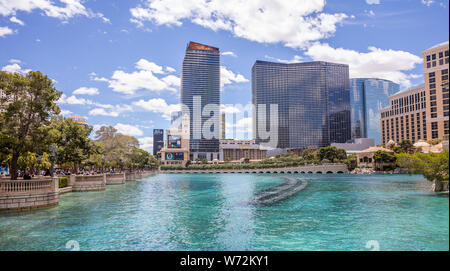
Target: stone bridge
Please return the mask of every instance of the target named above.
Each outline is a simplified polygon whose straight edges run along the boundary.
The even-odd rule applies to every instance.
[[[270,174],[274,173],[291,174],[333,174],[348,173],[347,165],[343,164],[326,164],[322,165],[312,165],[292,167],[277,168],[257,169],[235,169],[199,170],[161,170],[160,173],[222,173],[255,173],[264,174],[268,173]]]

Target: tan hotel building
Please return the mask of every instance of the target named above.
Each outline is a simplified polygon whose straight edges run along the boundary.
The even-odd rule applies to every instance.
[[[449,43],[447,42],[432,47],[422,52],[424,59],[424,76],[425,84],[420,86],[409,89],[390,96],[390,107],[385,109],[380,110],[381,120],[382,144],[386,144],[391,140],[397,143],[404,139],[408,139],[413,143],[420,140],[439,139],[448,139],[449,133],[449,88],[448,83],[449,61]]]
[[[425,87],[423,85],[400,92],[389,97],[390,108],[380,110],[381,118],[381,142],[385,145],[391,140],[397,143],[404,139],[408,139],[413,143],[419,140],[427,140],[427,122],[426,111],[427,103]]]
[[[449,87],[448,83],[449,71],[449,42],[447,42],[434,46],[422,52],[424,63],[424,76],[427,105],[426,109],[427,135],[428,139],[448,139],[449,133]]]

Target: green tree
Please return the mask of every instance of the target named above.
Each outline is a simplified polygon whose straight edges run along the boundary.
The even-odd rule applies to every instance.
[[[404,139],[406,140],[402,140],[397,146],[393,147],[394,152],[397,153],[412,153],[415,151],[415,147],[414,146],[409,139]]]
[[[37,165],[37,158],[35,153],[30,152],[26,152],[21,155],[18,160],[18,164],[19,168],[26,170],[29,169],[31,170],[32,169]]]
[[[356,155],[352,154],[348,156],[344,161],[345,165],[346,164],[349,171],[353,171],[357,166],[357,159]]]
[[[11,155],[10,166],[11,179],[17,179],[17,174],[18,160],[21,155],[28,152],[41,153],[47,149],[51,139],[48,135],[50,131],[50,119],[52,115],[59,114],[60,110],[56,103],[61,95],[54,87],[51,79],[39,72],[30,71],[25,76],[18,73],[9,73],[4,71],[0,71],[0,88],[4,94],[0,99],[0,106],[3,110],[0,114],[0,152]]]
[[[321,161],[325,159],[326,159],[332,162],[337,162],[345,160],[347,158],[346,151],[343,149],[338,149],[337,147],[333,146],[329,146],[321,148],[320,147],[318,154],[318,159]]]
[[[141,169],[145,168],[150,165],[150,159],[151,155],[146,151],[141,149],[136,149],[134,153],[132,158],[133,168],[137,167],[137,168]]]
[[[77,172],[79,165],[93,154],[97,154],[101,152],[101,148],[99,144],[90,139],[89,136],[92,130],[92,127],[85,127],[77,124],[70,119],[64,119],[61,117],[56,117],[52,124],[53,128],[57,131],[56,136],[56,142],[58,147],[57,156],[57,164],[63,164],[73,162],[74,164],[74,171]]]
[[[191,160],[187,160],[185,166],[187,169],[192,163],[192,161]]]
[[[410,154],[402,153],[396,155],[397,159],[397,164],[401,167],[410,169],[410,173],[421,174],[429,181],[433,183],[433,191],[438,192],[443,191],[443,184],[449,182],[449,153],[447,150],[441,153],[433,153],[431,152],[427,154],[421,153]]]
[[[315,159],[314,152],[312,150],[308,149],[304,149],[301,154],[302,158],[308,162],[310,162],[314,160]]]
[[[373,158],[375,162],[375,165],[376,169],[384,170],[393,166],[394,165],[395,167],[396,157],[396,156],[385,151],[381,150],[379,150],[374,154]]]

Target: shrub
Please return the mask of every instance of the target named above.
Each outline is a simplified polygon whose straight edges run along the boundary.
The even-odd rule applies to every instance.
[[[59,177],[59,188],[63,188],[68,186],[68,177]]]

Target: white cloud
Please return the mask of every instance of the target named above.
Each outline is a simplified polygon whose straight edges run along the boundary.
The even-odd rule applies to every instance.
[[[16,23],[22,26],[26,25],[24,23],[24,22],[18,19],[14,16],[10,18],[10,21],[14,23]]]
[[[162,114],[162,115],[165,119],[170,120],[170,116],[172,112],[176,111],[180,111],[180,105],[178,104],[167,104],[167,103],[164,99],[158,98],[153,98],[155,99],[150,99],[147,101],[141,99],[141,100],[134,102],[133,101],[133,105],[141,108],[147,111],[158,113]]]
[[[0,25],[0,37],[7,36],[5,35],[10,35],[16,32],[8,27],[1,27]]]
[[[236,74],[233,72],[229,70],[224,66],[220,66],[220,78],[221,90],[223,89],[224,85],[230,84],[234,82],[236,83],[249,82],[249,80],[244,77],[244,76],[240,74]]]
[[[142,89],[154,92],[166,91],[177,92],[177,88],[180,84],[180,79],[174,75],[170,75],[163,77],[158,77],[154,74],[164,74],[163,67],[144,59],[140,59],[136,64],[137,71],[130,73],[120,70],[114,71],[110,80],[103,77],[97,77],[95,73],[91,73],[91,80],[98,81],[104,81],[109,83],[109,86],[113,91],[129,95],[133,94],[137,91]]]
[[[93,105],[94,103],[90,100],[82,98],[79,98],[73,95],[68,97],[63,93],[57,103],[61,104],[80,105]]]
[[[132,107],[129,105],[114,105],[116,106],[108,105],[103,105],[103,107],[101,108],[95,108],[89,111],[89,115],[97,116],[96,115],[115,117],[118,117],[121,113],[129,111],[133,111]],[[97,105],[100,106],[102,105]]]
[[[175,69],[169,66],[168,66],[165,68],[167,72],[171,73],[177,71]]]
[[[236,139],[241,139],[252,138],[252,117],[245,117],[238,119],[235,124],[230,120],[226,120],[226,133],[227,137],[236,137]]]
[[[3,67],[2,68],[3,71],[6,71],[12,73],[18,73],[25,74],[32,70],[28,69],[22,69],[20,65],[17,63],[12,63],[14,64],[7,65]]]
[[[300,56],[296,55],[290,60],[286,60],[277,58],[271,56],[265,55],[265,58],[270,60],[282,63],[287,63],[285,64],[294,63],[298,63],[302,61],[304,59]]]
[[[216,31],[223,30],[232,32],[235,36],[262,43],[283,43],[286,47],[299,48],[304,48],[311,42],[332,36],[336,30],[336,25],[349,16],[342,13],[331,14],[322,12],[325,5],[325,0],[293,0],[289,1],[281,0],[266,1],[262,0],[247,1],[237,0],[157,0],[146,0],[144,4],[130,10],[132,16],[131,21],[142,27],[144,21],[151,21],[158,25],[181,26],[185,20]]]
[[[392,49],[385,50],[374,47],[368,47],[369,52],[362,52],[341,48],[333,48],[326,44],[316,43],[304,53],[316,61],[326,61],[338,63],[349,64],[350,78],[363,77],[372,77],[390,80],[400,84],[405,87],[411,87],[412,85],[410,79],[415,77],[417,75],[410,75],[404,72],[406,71],[414,69],[415,65],[422,63],[422,58],[408,52],[392,50]]]
[[[436,1],[432,0],[421,0],[421,3],[427,6],[430,6]]]
[[[89,112],[89,115],[98,115],[111,116],[116,117],[120,115],[120,113],[128,111],[132,111],[132,107],[129,105],[115,105],[98,103],[88,99],[82,98],[77,97],[74,95],[67,97],[67,95],[63,93],[60,98],[57,102],[59,104],[80,105],[89,106],[89,107],[93,106],[98,107],[93,109]],[[103,110],[107,108],[109,110]]]
[[[20,64],[21,62],[21,60],[14,59],[10,59],[9,62],[10,63],[16,63]]]
[[[231,105],[228,104],[224,105],[226,104],[221,104],[220,107],[220,111],[221,113],[232,114],[241,112],[241,111],[238,107]]]
[[[75,90],[74,90],[72,94],[77,95],[88,95],[92,96],[93,95],[97,95],[99,94],[99,90],[96,88],[95,88],[82,87]]]
[[[140,144],[140,148],[145,150],[151,153],[152,155],[153,151],[153,137],[141,137],[143,138],[138,138],[139,144]]]
[[[63,117],[64,116],[71,115],[72,113],[72,111],[68,110],[64,110],[62,109],[60,113]]]
[[[143,70],[152,72],[158,74],[163,74],[163,68],[160,66],[156,64],[145,59],[140,59],[136,64],[136,68],[140,70]]]
[[[228,56],[237,57],[237,56],[234,52],[230,51],[225,51],[227,52],[222,52],[221,55],[226,56]]]
[[[117,131],[117,132],[125,135],[134,136],[141,136],[143,135],[143,131],[137,127],[132,125],[126,124],[118,123],[113,127],[118,130]]]
[[[370,5],[375,4],[380,4],[380,0],[366,0],[366,3]]]
[[[60,19],[65,21],[76,16],[85,16],[91,18],[101,18],[105,22],[109,22],[109,19],[105,18],[102,13],[96,13],[87,8],[81,4],[82,0],[61,0],[57,1],[58,5],[53,4],[56,1],[46,0],[0,0],[0,15],[6,16],[15,15],[19,11],[31,12],[36,9],[42,10],[44,15],[51,17]]]

